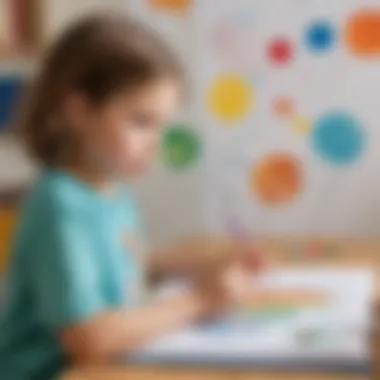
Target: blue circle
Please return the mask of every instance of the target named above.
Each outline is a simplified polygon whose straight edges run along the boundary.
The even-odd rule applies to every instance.
[[[366,141],[366,136],[360,122],[354,117],[348,113],[332,112],[322,116],[315,122],[311,136],[312,146],[316,153],[330,163],[337,165],[348,165],[354,163],[361,155],[365,147]]]
[[[324,52],[330,50],[334,45],[338,36],[334,27],[330,22],[326,21],[317,21],[312,23],[307,27],[306,32],[306,44],[308,48],[314,52]]]

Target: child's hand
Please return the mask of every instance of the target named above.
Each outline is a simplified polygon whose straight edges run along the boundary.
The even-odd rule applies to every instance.
[[[246,270],[248,270],[252,275],[256,275],[260,273],[265,269],[266,265],[262,252],[253,246],[250,242],[240,241],[234,241],[230,246],[226,255],[229,257],[229,260],[236,260],[242,264]]]
[[[243,246],[238,253],[238,256],[240,256],[241,261],[244,267],[253,274],[257,274],[261,272],[265,269],[266,265],[264,257],[262,253],[256,249],[252,247],[245,247]]]
[[[225,268],[223,272],[219,274],[222,285],[222,291],[225,293],[222,296],[228,304],[234,304],[242,302],[247,299],[247,298],[252,291],[252,273],[245,266],[238,262],[232,264]]]
[[[202,277],[198,279],[197,285],[201,295],[211,311],[219,311],[244,301],[248,297],[252,290],[252,273],[240,262],[236,261],[217,266],[211,271],[204,273]]]

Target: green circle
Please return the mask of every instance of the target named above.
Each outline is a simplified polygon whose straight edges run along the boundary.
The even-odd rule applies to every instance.
[[[170,127],[164,132],[162,142],[162,147],[163,159],[166,165],[173,169],[185,169],[195,164],[200,155],[201,149],[201,142],[198,136],[194,131],[187,127],[178,125]]]

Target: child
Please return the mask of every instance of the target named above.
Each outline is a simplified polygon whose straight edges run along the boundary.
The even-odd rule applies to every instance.
[[[152,33],[134,21],[121,16],[102,15],[83,20],[67,31],[51,49],[38,76],[21,122],[22,132],[28,148],[41,165],[42,170],[23,207],[20,224],[15,239],[8,282],[4,317],[0,332],[0,378],[12,380],[53,379],[69,365],[88,365],[108,363],[158,335],[212,313],[243,296],[248,272],[238,262],[214,267],[214,273],[197,279],[193,289],[149,305],[140,305],[136,290],[141,287],[142,265],[136,250],[124,246],[125,236],[140,233],[139,217],[123,180],[144,172],[152,162],[162,125],[168,122],[181,93],[181,69],[167,47]]]

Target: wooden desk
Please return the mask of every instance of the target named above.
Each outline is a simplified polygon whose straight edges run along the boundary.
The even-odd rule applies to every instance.
[[[380,294],[380,241],[371,241],[339,239],[312,239],[282,238],[272,239],[255,240],[255,246],[266,254],[270,266],[293,267],[315,267],[328,265],[334,267],[372,267],[377,273],[376,294]],[[302,373],[286,373],[282,371],[275,372],[271,371],[222,370],[217,368],[205,370],[190,368],[175,369],[162,367],[156,368],[127,367],[119,368],[106,368],[90,369],[86,371],[72,371],[63,376],[62,380],[120,380],[125,379],[144,380],[251,380],[357,380],[380,379],[380,338],[374,333],[372,339],[373,354],[375,365],[373,373],[365,375],[356,374]],[[223,238],[214,239],[204,238],[187,240],[171,248],[183,254],[196,254],[219,255],[230,247],[231,241]],[[376,295],[374,302],[374,313],[377,305],[378,296]]]
[[[325,373],[301,374],[278,372],[261,372],[253,371],[249,372],[239,371],[226,371],[214,370],[204,371],[185,368],[180,370],[169,368],[138,369],[130,368],[124,368],[120,369],[106,369],[72,372],[66,375],[62,380],[124,380],[128,379],[135,380],[360,380],[379,379],[374,375],[372,376],[356,374],[346,374],[336,375]]]

